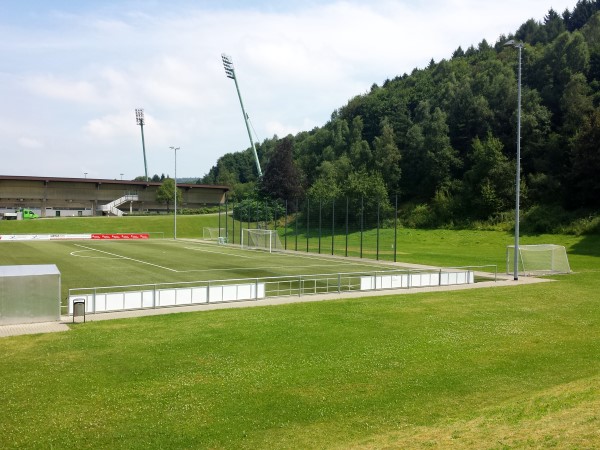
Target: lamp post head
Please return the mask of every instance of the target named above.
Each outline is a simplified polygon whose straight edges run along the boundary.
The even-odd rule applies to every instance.
[[[226,75],[228,78],[235,79],[235,73],[233,63],[231,59],[232,58],[225,54],[222,54],[222,59]]]
[[[136,121],[137,125],[144,125],[144,113],[143,109],[135,109],[136,117]]]
[[[503,44],[503,46],[510,46],[512,47],[521,49],[524,48],[524,44],[521,42],[513,40],[515,39],[510,39]]]

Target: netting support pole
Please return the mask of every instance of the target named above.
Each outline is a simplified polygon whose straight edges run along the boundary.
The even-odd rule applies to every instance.
[[[309,238],[310,228],[309,224],[310,220],[310,201],[307,197],[307,218],[306,241],[306,251],[308,254],[309,250]]]
[[[331,247],[331,255],[334,255],[334,248],[335,240],[334,242],[335,230],[335,199],[332,199],[332,228]]]
[[[287,237],[288,217],[288,202],[286,198],[285,203],[285,217],[284,236],[284,249],[287,250]]]
[[[321,254],[321,247],[322,227],[322,202],[320,198],[319,203],[319,217],[318,246],[318,254]]]
[[[349,199],[350,198],[346,197],[346,207],[345,228],[345,255],[347,258],[348,254],[348,244],[349,224]]]
[[[377,225],[376,246],[376,260],[379,260],[380,239],[380,202],[378,199],[377,208]]]
[[[294,221],[295,233],[295,251],[298,251],[298,228],[299,208],[299,201],[297,198],[296,203],[296,216]]]
[[[360,226],[360,258],[364,257],[363,256],[363,238],[364,218],[364,197],[361,196],[361,205]]]
[[[398,209],[398,197],[396,193],[395,198],[395,207],[394,228],[394,262],[397,262],[397,229]]]

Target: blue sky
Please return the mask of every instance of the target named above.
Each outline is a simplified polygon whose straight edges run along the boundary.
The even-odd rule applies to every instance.
[[[2,0],[0,10],[0,174],[67,177],[120,178],[131,179],[144,172],[140,132],[135,120],[135,108],[145,109],[145,135],[149,174],[173,174],[173,155],[170,146],[178,146],[178,177],[203,176],[222,154],[246,149],[249,143],[233,81],[225,77],[220,56],[222,52],[232,56],[246,108],[259,139],[307,130],[325,124],[332,112],[353,97],[368,91],[371,85],[427,65],[430,59],[449,58],[456,48],[477,45],[484,37],[492,45],[500,35],[512,33],[529,17],[540,21],[551,7],[560,13],[576,4],[575,0],[506,0],[502,2],[466,0],[430,1],[400,0],[342,1],[206,0],[144,1]]]

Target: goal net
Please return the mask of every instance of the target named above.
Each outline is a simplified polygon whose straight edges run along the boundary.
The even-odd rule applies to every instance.
[[[278,235],[276,230],[256,229],[243,229],[241,240],[241,248],[261,249],[269,252],[285,250]]]
[[[203,239],[207,240],[211,240],[218,241],[220,237],[221,238],[225,238],[226,236],[226,229],[224,228],[218,228],[204,227],[203,230]]]
[[[571,272],[565,248],[564,246],[549,244],[542,244],[538,245],[520,245],[518,255],[518,273],[522,275],[562,274]],[[507,274],[514,273],[514,266],[515,249],[514,245],[508,245],[506,257],[507,265]]]

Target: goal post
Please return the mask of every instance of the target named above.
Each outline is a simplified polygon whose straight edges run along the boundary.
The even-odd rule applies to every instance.
[[[567,274],[571,272],[566,250],[564,246],[551,244],[540,244],[536,245],[520,245],[518,259],[518,274],[523,275]],[[514,269],[514,244],[507,246],[506,260],[507,266],[507,274],[513,273]]]
[[[219,238],[226,238],[226,229],[224,228],[212,227],[204,227],[203,230],[203,239],[206,240],[210,240],[219,241]]]
[[[242,248],[259,249],[271,252],[284,250],[283,246],[276,230],[258,229],[250,229],[246,228],[242,230],[241,242],[240,244]]]

